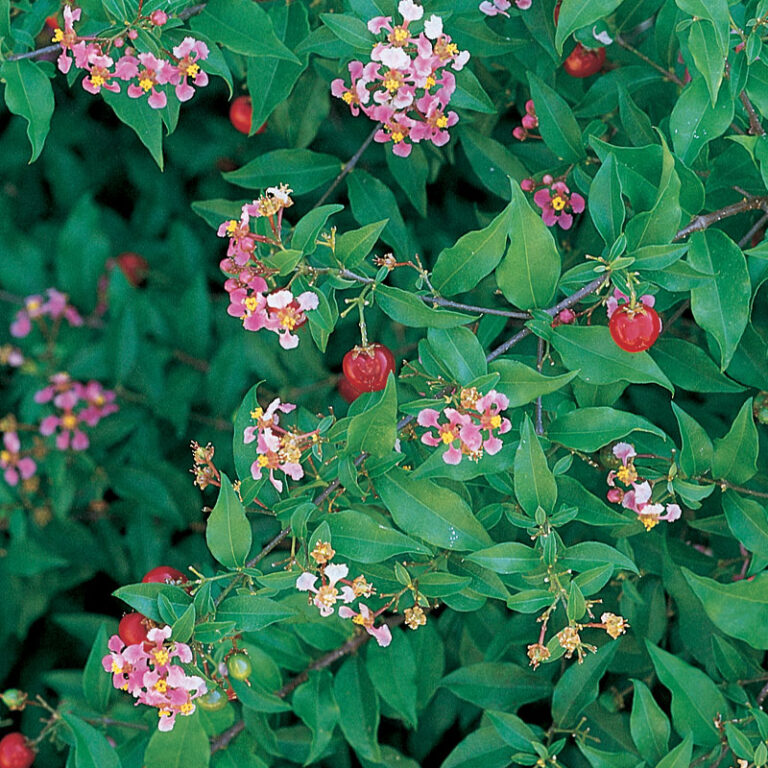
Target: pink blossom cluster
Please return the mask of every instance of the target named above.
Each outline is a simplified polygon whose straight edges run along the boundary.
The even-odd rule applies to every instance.
[[[0,451],[0,467],[3,471],[5,482],[11,486],[16,486],[20,480],[26,480],[32,477],[37,469],[37,464],[31,457],[23,454],[19,437],[17,431],[5,431],[3,435],[3,447]]]
[[[317,441],[317,432],[299,433],[287,430],[280,426],[280,413],[289,413],[296,408],[295,404],[284,403],[276,397],[265,410],[260,407],[251,412],[251,417],[256,420],[256,424],[245,428],[243,438],[244,444],[256,443],[257,456],[251,467],[251,474],[254,479],[260,480],[264,471],[268,472],[269,479],[274,488],[280,493],[283,489],[283,482],[274,475],[278,470],[295,481],[303,479],[304,472],[301,462],[302,452]]]
[[[245,330],[256,331],[264,329],[278,334],[281,346],[285,349],[293,349],[299,344],[299,338],[293,332],[306,322],[306,312],[317,308],[319,301],[317,295],[309,290],[295,296],[288,287],[271,292],[264,276],[270,271],[258,258],[255,251],[257,242],[279,245],[283,211],[294,203],[290,197],[291,190],[285,185],[268,188],[260,198],[242,207],[240,220],[233,219],[223,222],[218,229],[218,236],[229,238],[227,256],[219,265],[228,276],[224,286],[229,295],[230,302],[227,311],[230,316],[241,318]],[[262,217],[267,219],[274,234],[272,238],[252,232],[250,226],[251,218],[257,219]]]
[[[331,83],[331,93],[348,104],[353,115],[357,116],[361,111],[374,122],[383,124],[373,138],[380,143],[393,142],[393,153],[402,157],[408,157],[415,142],[430,141],[437,146],[444,146],[451,139],[447,130],[460,120],[454,111],[445,112],[456,87],[455,76],[447,67],[459,72],[471,57],[468,51],[461,51],[444,32],[442,18],[434,14],[424,22],[422,31],[417,34],[410,28],[411,23],[420,21],[424,12],[422,7],[411,0],[400,0],[398,10],[404,21],[396,25],[391,16],[378,16],[368,21],[368,28],[375,36],[385,32],[385,38],[374,46],[368,63],[353,61],[348,65],[352,83],[348,86],[341,77]]]
[[[525,115],[522,117],[521,124],[513,129],[513,136],[520,141],[524,141],[532,135],[529,132],[539,127],[539,121],[537,117],[533,100],[529,99],[525,105]],[[537,136],[536,138],[541,138]]]
[[[618,289],[614,289],[613,295],[606,300],[606,307],[607,317],[610,319],[616,310],[622,305],[630,303],[630,297]],[[648,294],[642,294],[637,300],[646,307],[653,308],[655,304],[655,296]]]
[[[171,59],[159,58],[148,52],[137,53],[133,48],[128,47],[116,62],[104,49],[101,43],[90,38],[80,38],[74,28],[74,23],[80,19],[82,9],[64,5],[64,29],[54,30],[53,42],[60,43],[61,51],[57,61],[58,69],[65,74],[69,72],[73,62],[76,68],[83,69],[87,73],[82,81],[83,89],[95,95],[103,89],[115,92],[121,91],[119,81],[130,82],[126,91],[131,98],[139,98],[148,95],[148,104],[155,109],[163,109],[167,103],[167,93],[162,87],[168,85],[173,86],[177,100],[184,102],[194,96],[194,86],[201,87],[208,84],[208,75],[200,66],[200,62],[208,58],[209,50],[206,44],[191,37],[185,37],[181,43],[173,48]],[[154,25],[161,26],[167,22],[167,14],[156,12],[149,17]],[[134,40],[139,36],[136,30],[130,29],[125,33],[129,39]],[[120,48],[124,43],[123,38],[118,38]]]
[[[45,296],[35,294],[25,298],[24,307],[17,312],[10,327],[10,334],[16,338],[24,338],[31,332],[33,320],[39,324],[43,322],[43,318],[49,317],[52,321],[58,321],[63,318],[72,326],[83,326],[83,319],[75,308],[68,303],[68,296],[54,288],[50,288],[45,291]]]
[[[434,428],[437,432],[427,431],[421,437],[421,441],[428,446],[435,447],[442,445],[448,446],[442,457],[446,464],[458,465],[466,454],[473,461],[479,460],[485,452],[493,456],[501,450],[503,443],[495,433],[506,434],[511,428],[510,421],[499,414],[510,405],[507,396],[492,390],[481,397],[475,388],[461,390],[459,409],[451,407],[444,408],[442,412],[429,408],[422,410],[417,417],[417,422],[420,426]],[[446,421],[440,421],[441,415]]]
[[[524,179],[521,183],[521,188],[528,192],[535,190],[534,201],[542,210],[542,219],[549,228],[558,225],[564,230],[570,229],[573,223],[573,214],[581,213],[585,210],[586,204],[584,198],[579,194],[571,191],[562,178],[555,181],[550,174],[545,174],[538,183],[533,179]]]
[[[634,446],[628,443],[620,442],[613,447],[613,455],[621,461],[619,469],[610,471],[607,478],[607,483],[610,487],[607,496],[608,500],[613,503],[618,503],[637,514],[640,521],[648,531],[661,521],[672,522],[680,518],[682,513],[679,505],[672,503],[652,503],[651,498],[653,490],[651,483],[639,477],[634,465],[634,459],[637,455]],[[631,490],[625,490],[615,485],[617,480]]]
[[[55,443],[57,449],[82,451],[89,447],[89,439],[82,426],[95,427],[102,418],[118,411],[115,392],[105,389],[99,382],[92,380],[86,383],[75,381],[66,373],[58,373],[50,377],[49,384],[34,394],[34,401],[42,404],[52,402],[58,413],[47,416],[40,423],[39,431],[44,437],[56,434]]]
[[[509,17],[507,11],[511,6],[510,0],[483,0],[479,7],[480,11],[489,16],[503,15]],[[521,10],[526,10],[530,8],[532,4],[532,0],[515,0],[516,7]]]
[[[14,368],[20,367],[24,364],[25,359],[21,349],[9,344],[0,346],[0,364],[7,365]]]
[[[374,613],[365,603],[359,603],[357,612],[347,605],[360,597],[370,598],[375,592],[374,587],[361,575],[353,580],[346,579],[350,570],[346,564],[330,562],[335,554],[329,542],[318,541],[310,555],[316,562],[319,575],[307,570],[297,578],[296,587],[299,591],[312,593],[310,600],[324,618],[333,615],[336,603],[340,601],[344,604],[339,607],[338,614],[341,619],[352,619],[353,623],[363,627],[382,647],[388,646],[392,639],[390,627],[385,624],[376,627],[375,620],[385,610],[387,605]],[[316,586],[319,578],[320,586]]]
[[[173,663],[175,658],[182,664],[192,663],[193,655],[189,646],[183,643],[168,641],[172,633],[170,626],[152,628],[148,633],[148,643],[141,643],[125,646],[119,635],[113,635],[108,642],[109,654],[103,657],[102,664],[105,671],[112,674],[114,688],[126,691],[135,698],[135,702],[158,708],[158,730],[169,731],[173,729],[177,715],[188,716],[196,710],[195,699],[207,692],[206,682],[199,676],[187,675],[181,665]]]

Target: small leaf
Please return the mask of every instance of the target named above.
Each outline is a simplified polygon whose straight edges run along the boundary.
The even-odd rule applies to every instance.
[[[4,62],[0,68],[0,75],[5,82],[5,101],[9,111],[24,118],[28,122],[27,133],[32,149],[30,163],[35,161],[42,151],[50,126],[50,122],[55,106],[52,86],[50,81],[39,65],[28,59]]]
[[[547,85],[530,70],[527,75],[540,126],[541,134],[547,147],[560,159],[565,162],[578,162],[586,155],[582,140],[581,130],[571,109],[563,98],[554,90]],[[571,0],[575,5],[579,0]]]
[[[557,489],[554,476],[548,466],[547,460],[529,417],[526,414],[521,428],[520,439],[515,458],[514,469],[514,478],[515,494],[520,504],[529,515],[533,516],[539,506],[548,512],[553,512],[557,497]]]
[[[397,394],[394,376],[390,372],[385,388],[377,400],[365,410],[353,416],[348,427],[346,452],[351,453],[366,452],[375,456],[388,456],[394,448],[397,437]]]
[[[218,498],[206,525],[206,542],[211,553],[218,562],[230,569],[244,566],[252,545],[252,532],[242,503],[235,492],[228,477],[222,473],[221,478],[221,486]]]
[[[641,416],[607,407],[584,407],[559,416],[550,426],[546,434],[550,439],[572,449],[592,452],[635,431],[647,432],[666,440],[665,433],[648,420]]]
[[[639,752],[653,762],[657,762],[666,755],[671,731],[669,720],[655,700],[647,686],[639,680],[633,680],[633,694],[632,709],[630,719],[630,728],[633,740]]]
[[[757,473],[757,462],[759,450],[759,443],[757,430],[752,413],[752,398],[749,398],[742,406],[727,434],[722,438],[716,439],[714,443],[714,454],[712,462],[712,469],[713,477],[718,480],[723,479],[735,483],[742,483],[747,481]]]

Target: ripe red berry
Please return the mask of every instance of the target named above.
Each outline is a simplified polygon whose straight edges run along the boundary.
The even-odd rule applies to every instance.
[[[36,754],[35,750],[31,748],[26,738],[20,732],[13,732],[5,736],[0,742],[0,768],[28,768],[33,764]]]
[[[578,42],[576,46],[566,59],[563,66],[567,74],[575,78],[586,78],[598,72],[602,67],[606,57],[606,49],[603,47],[596,49],[588,49]]]
[[[149,268],[147,261],[140,255],[133,252],[125,252],[120,254],[116,258],[116,263],[130,284],[136,287],[140,285],[145,281]]]
[[[163,565],[154,568],[147,572],[142,579],[142,583],[166,583],[171,584],[184,583],[188,581],[187,577],[180,571],[169,566]]]
[[[640,352],[648,349],[654,344],[660,333],[662,325],[659,316],[653,308],[639,304],[633,308],[626,304],[616,309],[609,320],[609,329],[614,342],[623,350],[633,353]]]
[[[236,130],[244,134],[248,135],[251,129],[252,115],[252,104],[250,96],[239,96],[231,103],[229,113],[230,121]],[[257,135],[263,133],[266,128],[266,122],[256,132]]]
[[[351,387],[360,393],[384,390],[386,385],[388,374],[395,371],[395,361],[393,353],[385,346],[378,343],[374,343],[364,347],[356,346],[344,355],[342,366],[344,374]]]
[[[118,629],[118,635],[125,645],[132,645],[146,642],[148,630],[145,617],[142,614],[134,612],[127,614],[121,619]]]
[[[355,388],[343,374],[339,379],[337,385],[338,391],[340,395],[347,403],[351,403],[359,397],[363,393]]]

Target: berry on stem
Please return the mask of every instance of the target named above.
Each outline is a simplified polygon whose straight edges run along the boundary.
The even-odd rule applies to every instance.
[[[345,375],[342,375],[339,379],[337,385],[338,391],[340,395],[347,403],[351,403],[359,397],[363,393],[351,384]]]
[[[227,705],[229,698],[220,688],[214,688],[202,696],[197,701],[198,705],[203,709],[210,712],[222,710]]]
[[[250,96],[239,96],[231,103],[229,113],[230,121],[237,131],[247,135],[251,132],[252,114],[252,102]],[[257,135],[263,133],[266,127],[266,122],[256,132]]]
[[[359,393],[383,390],[386,385],[388,374],[395,371],[395,361],[393,353],[384,345],[377,343],[361,346],[356,346],[344,355],[342,364],[344,375],[350,386]]]
[[[20,732],[13,732],[0,739],[0,768],[28,768],[33,764],[36,753],[30,746],[26,738]]]
[[[237,653],[227,658],[227,669],[230,677],[240,681],[246,680],[251,675],[252,669],[252,665],[247,655],[243,653]]]
[[[154,568],[147,572],[142,579],[142,583],[162,583],[173,584],[184,583],[188,581],[187,577],[180,571],[167,565],[162,565]]]
[[[661,331],[662,324],[657,312],[651,307],[640,304],[633,306],[625,304],[618,307],[611,316],[609,322],[610,333],[615,343],[622,349],[628,352],[635,353],[649,349],[655,342]]]
[[[567,74],[575,78],[586,78],[598,72],[603,66],[606,56],[606,49],[602,47],[595,49],[588,49],[578,42],[576,46],[566,59],[563,66]]]
[[[148,627],[146,623],[146,618],[140,613],[134,612],[125,615],[120,621],[118,628],[118,634],[121,640],[127,645],[132,645],[147,642]]]

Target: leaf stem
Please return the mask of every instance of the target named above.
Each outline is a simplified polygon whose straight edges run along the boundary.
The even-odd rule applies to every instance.
[[[632,53],[664,76],[665,79],[674,83],[680,87],[684,87],[685,83],[673,72],[666,69],[627,42],[620,36],[616,35],[615,41],[619,46]]]

